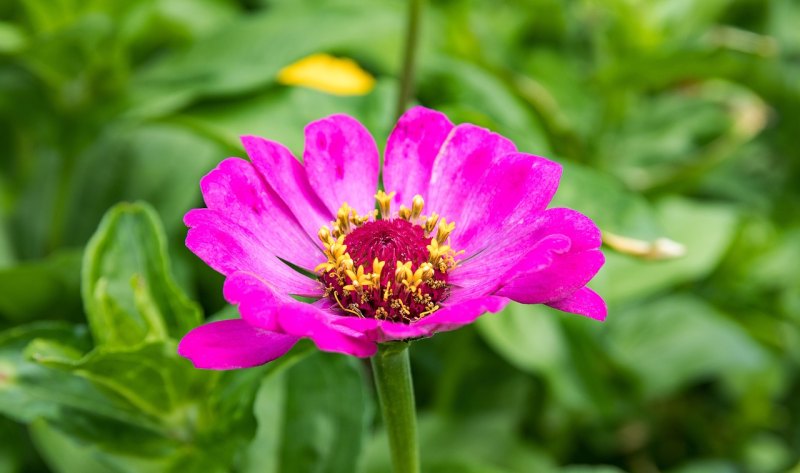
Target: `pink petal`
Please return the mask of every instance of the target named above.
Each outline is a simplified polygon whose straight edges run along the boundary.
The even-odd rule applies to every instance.
[[[496,294],[512,299],[518,302],[530,304],[537,303],[547,303],[560,300],[568,297],[588,283],[600,269],[605,261],[604,256],[600,250],[588,250],[588,251],[573,253],[554,258],[552,263],[543,269],[518,274],[498,290]]]
[[[573,210],[567,209],[551,209],[544,213],[548,218],[548,224],[535,233],[546,238],[567,238],[570,243],[568,250],[555,251],[547,247],[535,247],[510,270],[502,278],[504,282],[496,294],[524,303],[546,303],[566,298],[587,284],[597,272],[604,262],[604,256],[599,249],[601,242],[599,229],[589,218]]]
[[[387,192],[396,192],[394,203],[409,206],[414,195],[419,194],[427,198],[428,186],[434,161],[448,135],[454,126],[443,113],[418,106],[412,108],[401,116],[388,139],[385,155],[383,182]]]
[[[322,253],[310,235],[304,231],[298,221],[278,195],[267,185],[252,164],[244,160],[236,158],[230,158],[223,161],[201,180],[201,189],[208,209],[215,211],[245,229],[258,238],[258,242],[271,253],[302,267],[313,268],[319,263]],[[311,235],[316,235],[316,230]]]
[[[195,367],[203,369],[224,370],[253,367],[267,363],[282,356],[294,346],[299,338],[254,328],[241,319],[212,322],[195,328],[182,338],[178,347],[178,353],[182,356],[191,360]]]
[[[380,343],[389,341],[428,337],[440,331],[448,331],[470,323],[486,312],[496,312],[500,310],[508,303],[507,299],[490,296],[477,299],[462,300],[458,303],[453,299],[445,300],[445,306],[432,314],[410,324],[365,318],[349,317],[339,317],[334,323],[362,333],[370,340]]]
[[[371,135],[357,120],[344,115],[335,115],[309,124],[305,131],[304,163],[310,184],[331,213],[335,214],[341,205],[346,202],[360,214],[364,214],[374,209],[375,202],[374,197],[377,190],[379,167],[379,157],[377,147]]]
[[[451,237],[451,245],[470,254],[479,248],[487,246],[496,238],[495,234],[517,226],[524,217],[545,210],[557,189],[561,174],[561,165],[537,156],[520,153],[513,153],[495,159],[478,185],[472,187],[469,194],[462,204],[462,215],[456,223],[456,228]]]
[[[277,251],[265,245],[263,241],[264,234],[256,234],[232,221],[220,212],[207,209],[195,209],[186,214],[183,221],[190,227],[186,240],[187,247],[210,266],[221,273],[227,276],[239,271],[245,271],[257,274],[262,278],[271,282],[280,292],[308,297],[320,296],[322,290],[318,282],[296,271],[283,262],[273,251]],[[279,255],[290,257],[289,253],[281,251]]]
[[[315,305],[301,302],[277,292],[274,287],[252,274],[246,273],[235,273],[226,280],[224,288],[224,296],[230,303],[239,305],[239,310],[244,320],[253,326],[298,337],[311,338],[320,350],[349,354],[354,356],[365,357],[373,355],[377,347],[361,333],[333,323],[340,316],[321,309]]]
[[[489,239],[485,247],[474,249],[473,253],[462,259],[449,276],[449,282],[458,288],[463,297],[476,298],[493,293],[509,279],[506,275],[517,267],[517,272],[528,268],[532,265],[549,265],[551,254],[564,254],[571,250],[572,243],[568,236],[559,234],[556,230],[551,233],[551,214],[547,211],[524,216],[516,225],[505,228],[505,232],[493,234],[494,240]],[[524,265],[520,262],[530,255],[529,260]],[[541,261],[532,261],[535,255]]]
[[[503,309],[510,300],[500,297],[488,296],[483,298],[465,300],[457,303],[453,303],[446,300],[443,307],[429,316],[421,319],[411,324],[422,332],[432,333],[453,330],[473,322],[479,317],[487,312],[495,313]]]
[[[278,143],[254,136],[242,136],[242,142],[247,153],[256,168],[267,183],[286,204],[308,234],[314,237],[321,226],[328,224],[334,219],[334,215],[325,206],[309,184],[305,169],[286,147]]]
[[[462,124],[454,128],[443,145],[433,165],[425,208],[426,212],[435,212],[450,221],[461,222],[464,210],[463,205],[469,196],[480,183],[495,159],[516,151],[515,147],[511,141],[497,134],[471,124]]]
[[[562,311],[586,316],[596,320],[604,321],[607,315],[607,308],[605,303],[602,298],[588,287],[584,287],[575,292],[567,298],[548,303],[549,306]]]

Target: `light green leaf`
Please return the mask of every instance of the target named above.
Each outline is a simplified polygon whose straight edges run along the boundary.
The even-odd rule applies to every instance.
[[[110,210],[87,246],[84,262],[82,292],[88,320],[94,339],[99,346],[118,347],[132,347],[144,342],[178,338],[201,322],[200,309],[177,287],[169,271],[169,264],[162,228],[154,211],[145,203],[119,204]]]
[[[71,347],[72,352],[79,351],[87,346],[86,333],[65,324],[53,323],[36,323],[0,332],[0,412],[20,422],[29,422],[36,418],[60,419],[65,410],[85,412],[142,426],[152,426],[152,423],[140,417],[124,400],[100,391],[88,381],[65,372],[40,365],[23,356],[24,349],[35,339],[57,340],[61,347]]]
[[[229,26],[195,43],[187,50],[166,57],[156,65],[139,76],[134,85],[131,102],[136,104],[136,114],[158,114],[177,109],[189,104],[197,97],[211,95],[227,95],[251,91],[273,82],[279,70],[305,56],[316,52],[339,51],[348,46],[359,45],[361,50],[386,45],[386,40],[397,41],[401,27],[400,17],[395,9],[382,6],[359,5],[355,7],[300,9],[283,9],[278,14],[270,12],[243,17]]]
[[[706,378],[720,378],[734,381],[742,377],[751,379],[769,367],[770,359],[766,352],[739,326],[700,300],[691,296],[673,296],[616,313],[607,325],[607,346],[617,361],[635,373],[640,380],[643,392],[649,397],[660,397],[665,396],[690,383]]]
[[[720,261],[731,242],[737,225],[737,217],[733,208],[723,205],[702,203],[678,198],[669,198],[657,204],[657,213],[659,222],[666,232],[666,236],[686,246],[686,254],[678,259],[657,262],[645,261],[607,251],[606,262],[593,283],[596,290],[611,304],[646,296],[678,284],[699,279],[709,274]]]
[[[657,220],[655,212],[643,197],[625,188],[623,184],[612,176],[582,165],[573,163],[562,163],[563,172],[558,190],[550,206],[571,208],[579,211],[590,217],[603,230],[635,238],[654,239],[664,234]]]
[[[300,87],[275,88],[253,96],[246,100],[230,100],[194,107],[180,116],[180,120],[216,138],[234,148],[241,148],[240,136],[249,134],[265,137],[282,143],[295,152],[297,156],[302,156],[304,141],[303,130],[308,123],[335,113],[342,113],[357,117],[375,136],[379,146],[383,145],[379,137],[387,137],[393,122],[392,111],[389,106],[395,93],[395,84],[379,81],[371,93],[364,96],[338,96]]]

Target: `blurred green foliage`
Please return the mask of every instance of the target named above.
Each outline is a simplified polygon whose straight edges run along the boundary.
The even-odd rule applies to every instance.
[[[647,261],[611,251],[593,286],[610,302],[609,320],[602,324],[542,308],[514,305],[467,328],[415,343],[412,350],[425,472],[772,473],[800,470],[800,154],[796,144],[800,121],[800,5],[794,0],[438,0],[426,6],[416,100],[447,113],[455,121],[472,121],[511,137],[522,150],[558,159],[566,168],[556,204],[574,207],[595,219],[605,231],[649,241],[665,235],[687,246],[685,257],[668,261]],[[178,338],[203,318],[236,316],[221,298],[221,279],[183,248],[183,212],[201,204],[197,180],[227,155],[243,155],[237,136],[258,133],[301,151],[303,125],[333,112],[352,114],[383,142],[392,124],[403,31],[404,2],[337,0],[0,0],[0,472],[388,472],[388,456],[365,366],[359,360],[318,352],[304,342],[282,359],[259,369],[220,373],[198,371],[174,353]],[[369,95],[347,98],[275,83],[280,68],[317,51],[353,58],[378,78]]]

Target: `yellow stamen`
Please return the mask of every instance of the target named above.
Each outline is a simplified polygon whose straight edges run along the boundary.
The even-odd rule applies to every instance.
[[[378,204],[381,219],[385,220],[390,218],[390,208],[392,199],[396,193],[392,192],[387,194],[382,190],[375,194],[375,198]]]
[[[337,212],[336,220],[336,224],[339,229],[339,233],[343,235],[347,234],[350,230],[350,215],[352,210],[348,204],[344,203]]]
[[[398,212],[398,216],[402,219],[406,220],[410,220],[412,211],[408,208],[403,205],[402,204]]]
[[[396,264],[395,279],[397,283],[401,283],[405,280],[409,278],[413,277],[413,273],[411,269],[412,262],[410,261],[402,264],[399,260]]]
[[[424,317],[436,311],[440,308],[438,305],[434,305],[433,308],[432,308],[421,313],[419,315],[420,318]]]
[[[439,224],[436,238],[441,245],[446,241],[450,234],[455,228],[455,225],[454,221],[449,224],[446,223],[446,219],[442,218]]]
[[[439,220],[439,215],[433,212],[426,220],[424,227],[425,229],[426,235],[430,234],[436,227]]]
[[[416,195],[413,197],[410,218],[411,221],[414,221],[419,218],[423,209],[424,205],[424,201],[421,195]]]
[[[331,237],[330,229],[326,226],[324,226],[318,231],[318,236],[322,243],[325,244],[326,248],[329,248],[329,243],[332,238]]]
[[[373,267],[372,276],[373,280],[380,284],[381,274],[384,267],[386,263],[383,261],[381,261],[376,257],[373,262]]]

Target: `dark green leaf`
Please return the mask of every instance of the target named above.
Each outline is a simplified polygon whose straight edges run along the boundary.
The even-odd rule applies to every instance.
[[[356,359],[340,355],[318,353],[299,362],[287,370],[276,373],[265,380],[256,399],[255,410],[259,425],[258,431],[248,452],[247,472],[302,472],[349,473],[355,471],[372,413],[371,402],[362,368]]]

